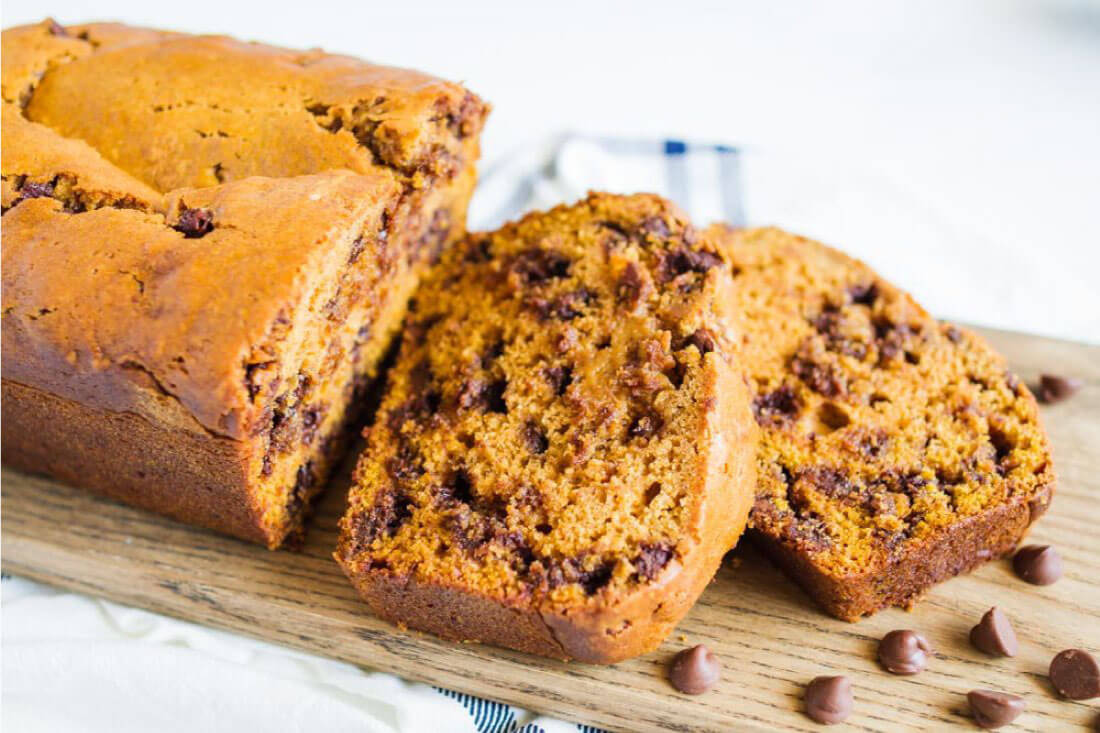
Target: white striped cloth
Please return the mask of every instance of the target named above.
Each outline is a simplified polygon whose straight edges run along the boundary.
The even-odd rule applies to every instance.
[[[589,136],[567,135],[509,156],[482,172],[470,215],[471,228],[493,228],[525,212],[579,199],[590,190],[621,192],[643,191],[657,193],[674,200],[700,221],[722,220],[738,226],[745,225],[741,164],[746,155],[738,148],[717,144],[691,144],[678,140],[629,140]]]

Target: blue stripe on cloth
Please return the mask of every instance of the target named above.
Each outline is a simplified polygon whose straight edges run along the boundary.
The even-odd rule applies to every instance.
[[[464,706],[471,716],[478,733],[515,733],[516,729],[515,712],[506,704],[486,700],[467,694],[435,687],[438,692],[457,701]]]
[[[689,209],[690,205],[688,185],[687,162],[686,154],[689,149],[684,142],[677,140],[665,140],[664,145],[664,151],[666,159],[666,175],[668,183],[668,190],[672,199],[684,209]]]
[[[734,226],[744,226],[749,218],[744,199],[745,174],[743,149],[729,145],[698,143],[673,138],[665,139],[623,138],[567,133],[544,144],[520,151],[484,170],[474,203],[478,211],[476,227],[494,228],[518,217],[532,207],[541,208],[580,197],[593,181],[576,180],[594,166],[607,166],[602,180],[617,182],[610,185],[622,194],[635,190],[651,190],[671,198],[701,222],[722,219]],[[622,180],[625,171],[638,171],[640,178]],[[597,148],[593,155],[587,147]]]
[[[472,717],[475,728],[478,733],[546,733],[544,728],[534,723],[526,723],[520,727],[516,719],[516,711],[508,705],[479,698],[475,696],[438,687],[432,687],[439,693],[460,703]],[[577,724],[578,733],[608,733],[602,729],[582,724]]]

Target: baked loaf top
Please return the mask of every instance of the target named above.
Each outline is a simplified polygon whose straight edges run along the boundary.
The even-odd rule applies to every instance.
[[[334,357],[324,351],[333,334],[291,327],[331,309],[330,331],[340,327],[339,308],[350,296],[341,274],[358,258],[370,259],[375,270],[387,267],[387,220],[416,192],[470,171],[487,107],[460,86],[422,75],[313,51],[295,52],[218,37],[197,37],[108,24],[64,27],[48,22],[3,31],[3,376],[95,407],[137,411],[173,425],[234,438],[249,436],[262,421],[275,384],[291,384],[301,369]]]
[[[682,616],[741,532],[749,501],[754,428],[741,380],[732,366],[731,335],[727,332],[728,267],[673,206],[656,197],[592,194],[579,204],[530,215],[491,234],[472,235],[450,252],[421,285],[389,387],[359,465],[337,557],[360,587],[392,579],[453,589],[517,609],[562,618],[590,609],[608,614],[594,646],[580,652],[561,631],[556,655],[603,661],[638,653],[661,639],[639,638],[655,620],[653,607],[638,617],[613,616],[634,597],[646,593],[654,606],[664,600]],[[478,639],[516,645],[498,630],[466,629]]]
[[[293,51],[224,37],[183,35],[110,24],[63,27],[49,23],[10,29],[3,33],[3,100],[23,107],[27,119],[50,126],[63,136],[82,139],[117,166],[158,191],[213,185],[254,175],[285,177],[341,168],[363,173],[383,168],[416,185],[424,185],[432,176],[453,176],[469,153],[465,142],[477,136],[487,112],[485,104],[461,86],[412,71],[381,66],[319,51]]]
[[[881,279],[867,265],[821,244],[773,229],[731,231],[718,226],[709,231],[732,263],[735,287],[734,312],[742,316],[743,344],[756,419],[762,429],[757,494],[751,526],[805,557],[828,576],[851,577],[873,574],[891,561],[951,528],[1006,504],[1028,504],[1033,519],[1046,509],[1055,481],[1049,448],[1032,394],[980,337],[964,329],[934,320],[908,295]],[[932,545],[923,551],[951,553],[951,547]]]

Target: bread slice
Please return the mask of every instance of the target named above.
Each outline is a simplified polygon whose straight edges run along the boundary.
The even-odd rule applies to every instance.
[[[734,312],[742,316],[743,347],[756,419],[762,430],[756,503],[751,516],[751,534],[831,614],[850,621],[888,606],[911,604],[932,585],[1013,550],[1030,524],[1048,508],[1055,482],[1050,452],[1033,395],[981,338],[963,328],[935,321],[913,300],[859,262],[821,244],[774,229],[731,231],[718,226],[708,231],[731,262],[734,279]]]
[[[491,234],[474,234],[450,252],[420,287],[386,396],[360,459],[336,557],[363,597],[385,619],[457,640],[475,640],[555,657],[607,664],[653,649],[688,610],[741,532],[752,496],[755,429],[727,330],[728,268],[672,205],[654,196],[592,195],[575,205],[532,214]]]
[[[65,27],[46,22],[3,31],[3,360],[3,462],[47,475],[150,509],[274,547],[299,534],[310,499],[318,492],[351,424],[364,387],[375,376],[403,319],[408,299],[427,263],[462,234],[486,106],[456,83],[315,51],[291,51],[219,37],[199,37],[107,24]]]

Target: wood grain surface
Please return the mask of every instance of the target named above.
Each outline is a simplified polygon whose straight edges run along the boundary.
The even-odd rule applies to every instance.
[[[303,552],[273,552],[155,517],[46,480],[3,469],[3,571],[216,627],[231,630],[372,668],[615,730],[812,730],[817,727],[801,712],[803,684],[820,674],[848,674],[854,682],[856,709],[842,729],[863,730],[975,728],[966,710],[965,693],[974,688],[996,689],[1024,696],[1029,707],[1012,729],[1037,731],[1084,729],[1100,724],[1100,700],[1075,702],[1059,699],[1045,675],[1051,657],[1062,649],[1079,646],[1100,655],[1100,348],[1010,333],[984,331],[1029,384],[1041,370],[1082,377],[1087,385],[1073,400],[1042,409],[1054,447],[1059,486],[1052,508],[1033,530],[1030,540],[1056,544],[1065,558],[1065,577],[1050,587],[1034,587],[1016,580],[1007,561],[993,562],[970,575],[942,584],[911,612],[893,609],[851,625],[826,616],[753,549],[744,545],[733,552],[692,612],[657,652],[611,667],[566,664],[473,644],[455,645],[413,632],[403,632],[375,618],[357,598],[331,557],[347,479],[335,481],[313,520]],[[723,660],[724,671],[718,688],[697,698],[678,694],[666,682],[665,669],[674,651],[704,642]],[[931,640],[936,652],[924,673],[898,678],[881,671],[874,660],[877,640],[894,628],[917,628]],[[972,649],[967,640],[970,627],[992,605],[1002,606],[1014,623],[1022,647],[1017,658],[992,659]]]

